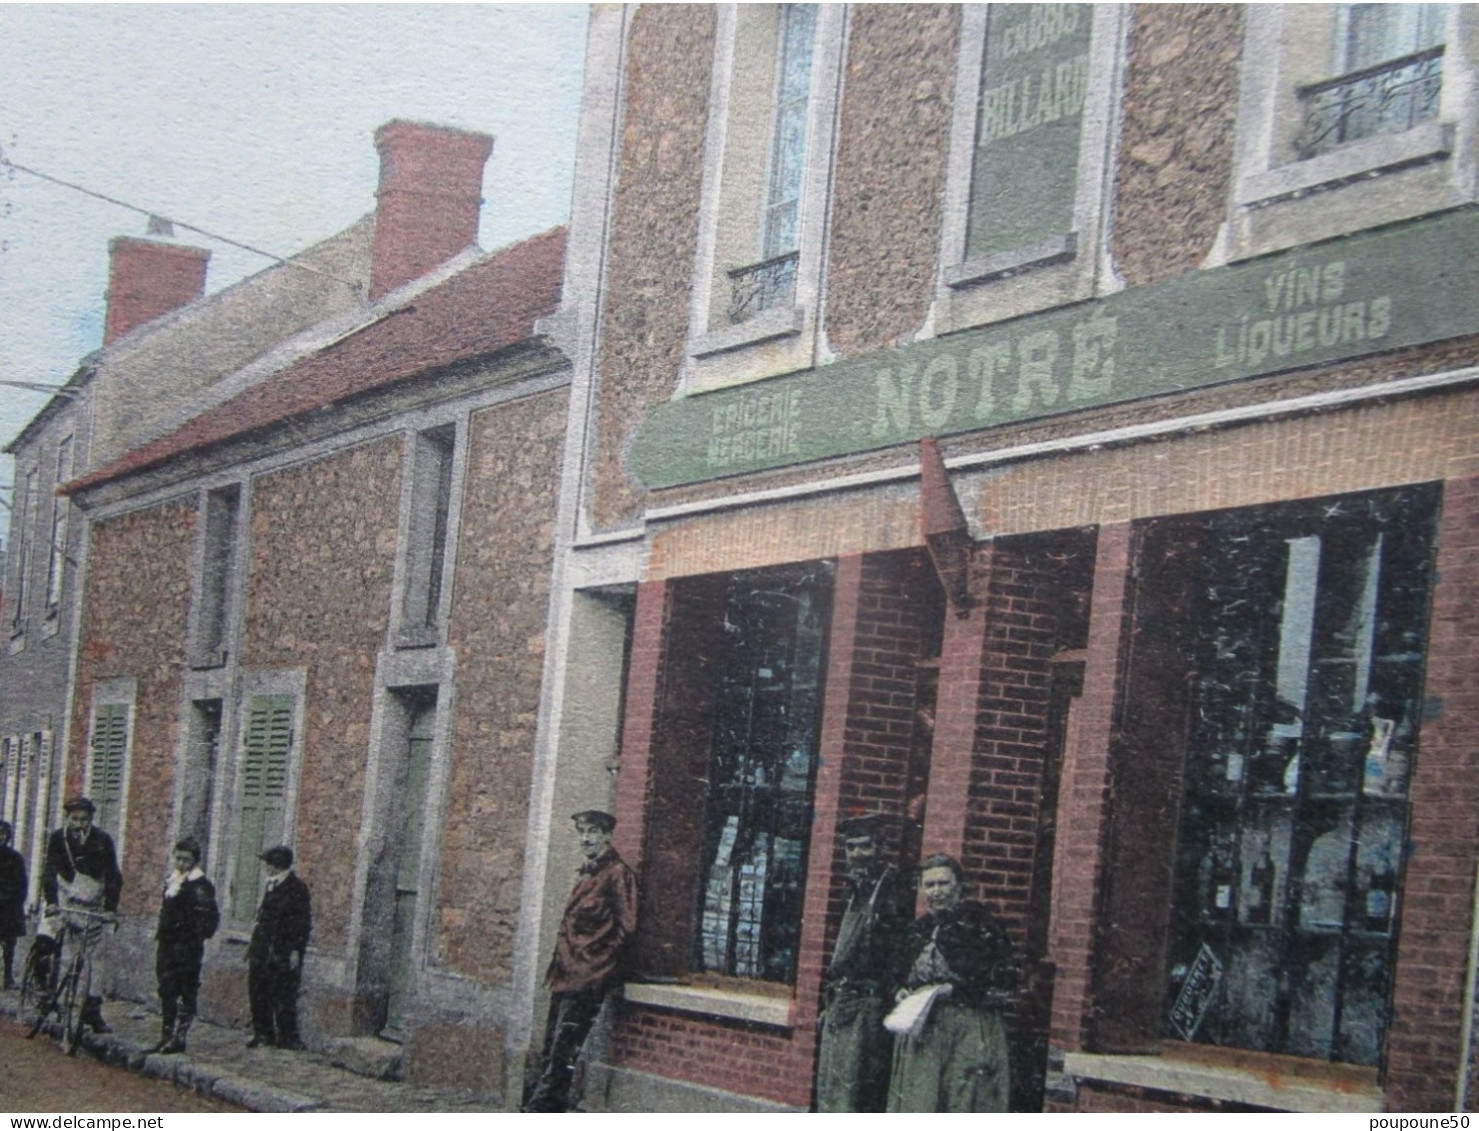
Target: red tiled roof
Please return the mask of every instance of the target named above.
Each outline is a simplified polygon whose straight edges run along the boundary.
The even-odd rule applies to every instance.
[[[69,494],[158,464],[180,454],[243,435],[442,366],[483,356],[516,344],[532,335],[534,320],[555,311],[560,297],[566,230],[557,227],[479,261],[360,330],[290,366],[173,431],[62,487],[61,493]]]

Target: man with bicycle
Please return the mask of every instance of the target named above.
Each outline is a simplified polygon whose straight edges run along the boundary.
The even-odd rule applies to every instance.
[[[92,824],[96,807],[88,797],[74,797],[64,804],[65,824],[49,836],[42,872],[42,888],[49,920],[61,914],[69,941],[85,941],[91,953],[93,987],[99,989],[106,984],[102,940],[107,926],[116,924],[116,915],[122,888],[122,879],[112,838]],[[101,1013],[102,997],[89,994],[83,1005],[80,1023],[101,1034],[110,1031]]]

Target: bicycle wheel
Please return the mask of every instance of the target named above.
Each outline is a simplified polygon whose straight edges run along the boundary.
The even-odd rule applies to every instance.
[[[56,995],[56,983],[60,957],[57,946],[47,937],[38,937],[32,940],[24,966],[18,1019],[28,1027],[27,1038],[34,1037],[42,1028],[55,1007]]]
[[[35,1003],[40,990],[40,976],[36,968],[37,964],[36,946],[33,940],[23,965],[18,1004],[18,1019],[25,1023]]]
[[[63,1047],[68,1055],[74,1055],[81,1042],[83,1026],[83,1018],[87,997],[90,990],[91,964],[86,961],[86,956],[84,952],[75,958],[67,972],[61,1011]]]

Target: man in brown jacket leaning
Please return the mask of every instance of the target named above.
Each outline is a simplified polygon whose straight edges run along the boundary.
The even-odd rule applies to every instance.
[[[553,994],[545,1037],[543,1071],[522,1107],[525,1112],[561,1112],[569,1110],[569,1091],[581,1050],[599,1014],[607,992],[623,975],[628,945],[636,930],[638,901],[636,877],[611,846],[615,817],[601,810],[585,810],[572,815],[584,859],[564,913],[545,982]]]

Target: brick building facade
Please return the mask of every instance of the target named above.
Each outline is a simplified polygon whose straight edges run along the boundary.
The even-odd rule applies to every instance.
[[[533,1001],[576,855],[564,815],[594,805],[617,814],[616,844],[644,883],[635,965],[588,1072],[586,1106],[618,1110],[805,1109],[812,1103],[821,984],[845,898],[839,819],[880,808],[899,818],[886,850],[904,868],[937,851],[961,860],[971,892],[1006,924],[1025,971],[1013,1023],[1015,1107],[1031,1110],[1429,1110],[1472,1107],[1475,857],[1472,655],[1479,622],[1472,567],[1479,468],[1479,324],[1472,315],[1478,24],[1471,9],[1390,6],[613,7],[593,12],[565,294],[574,372],[530,833],[516,989]]]

